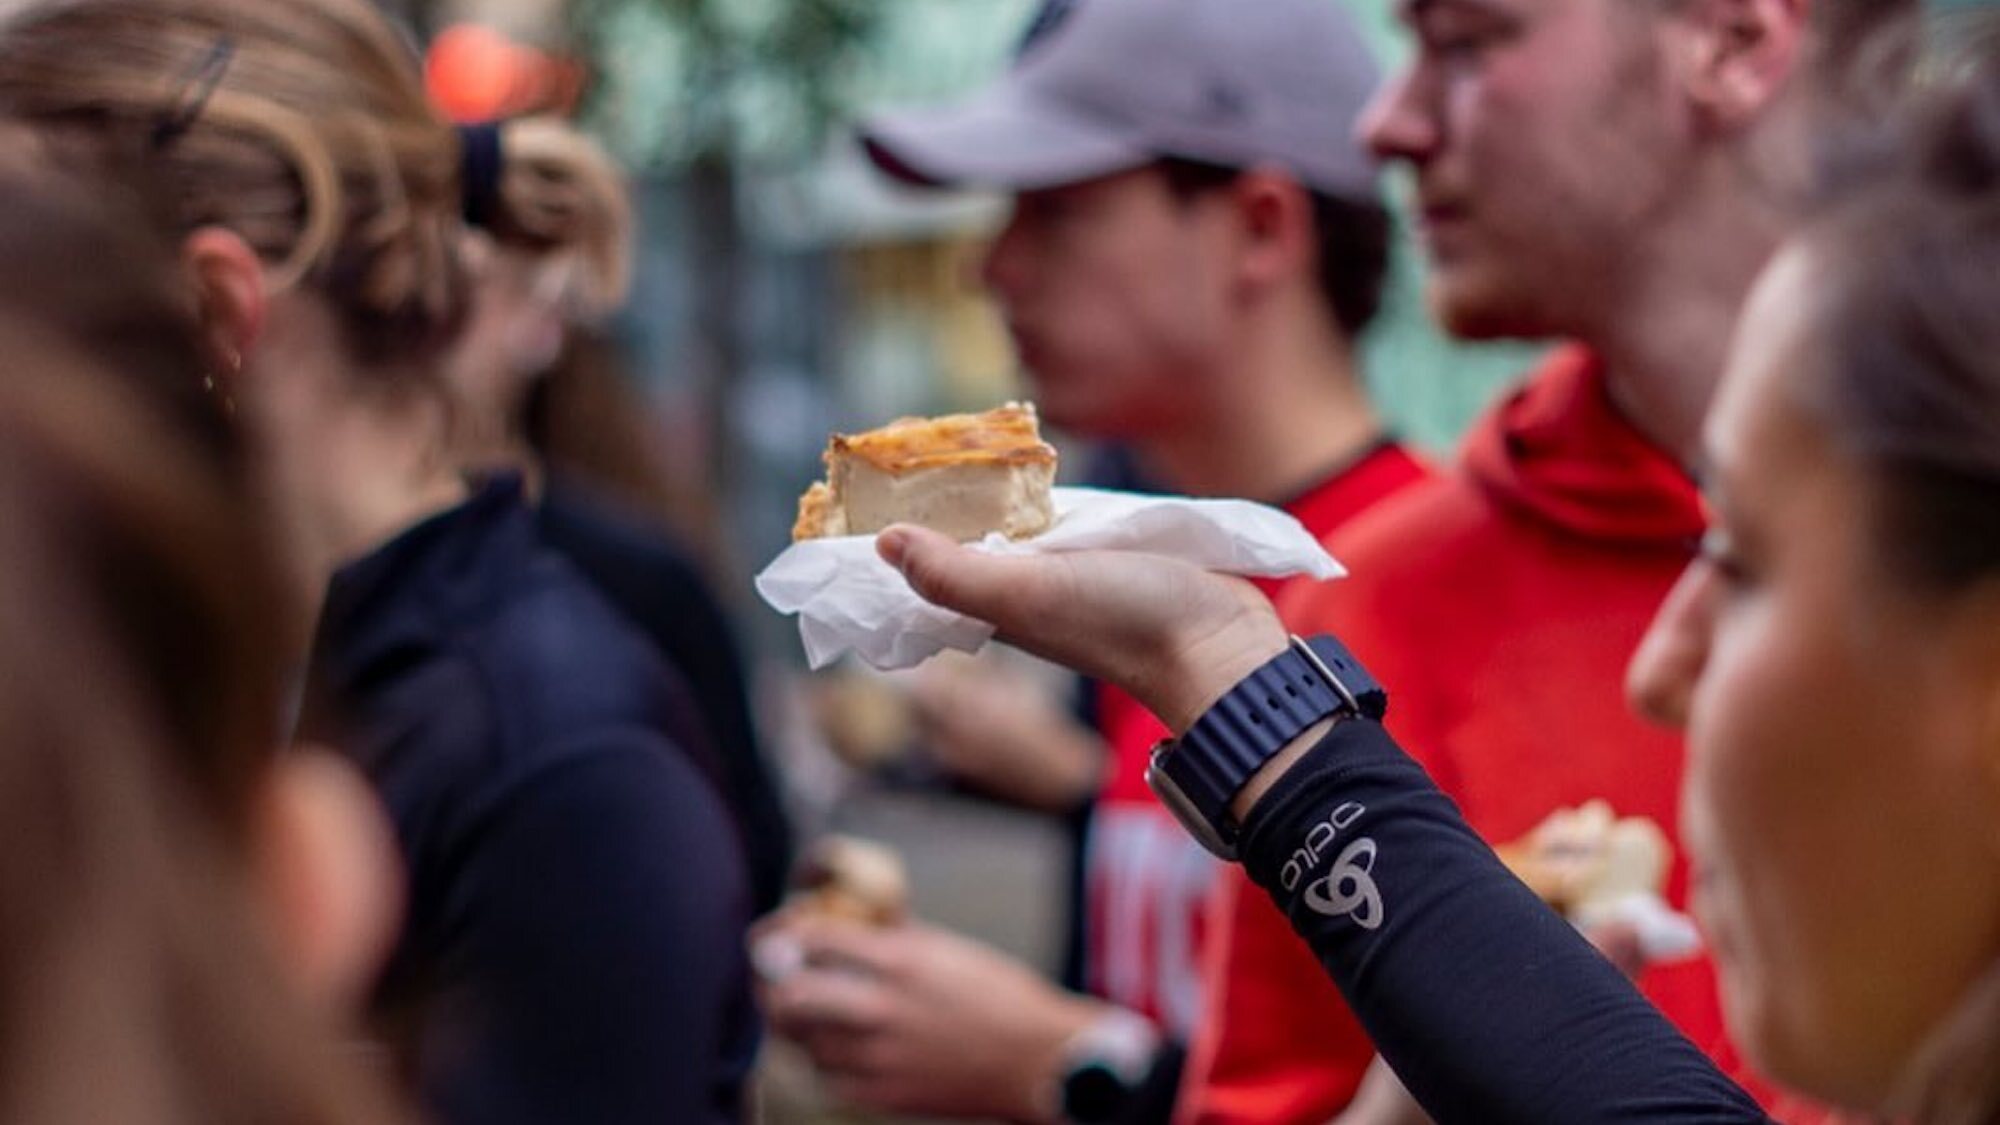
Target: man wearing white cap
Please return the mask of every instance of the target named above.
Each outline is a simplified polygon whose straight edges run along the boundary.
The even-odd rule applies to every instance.
[[[1041,9],[1008,73],[964,105],[869,121],[862,137],[877,164],[907,182],[1005,189],[1016,206],[984,262],[983,277],[1000,304],[1043,416],[1056,427],[1128,449],[1147,485],[1183,494],[1248,497],[1284,506],[1320,536],[1424,475],[1422,467],[1384,434],[1358,374],[1355,342],[1378,308],[1391,231],[1372,162],[1353,135],[1379,72],[1344,8],[1325,0],[1056,0]],[[806,1046],[843,1095],[876,1109],[1045,1121],[1165,1121],[1171,1112],[1185,1043],[1200,1019],[1206,905],[1217,869],[1176,827],[1143,785],[1144,760],[1165,729],[1122,693],[1093,688],[1094,724],[1110,750],[1098,792],[1068,794],[1091,808],[1084,852],[1082,991],[1064,993],[1011,961],[955,936],[916,926],[880,932],[802,923],[789,926],[813,963],[867,970],[795,973],[768,995],[774,1025]]]

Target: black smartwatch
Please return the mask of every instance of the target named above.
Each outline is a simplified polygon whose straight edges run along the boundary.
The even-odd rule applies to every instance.
[[[1228,813],[1232,801],[1263,766],[1308,728],[1329,717],[1359,717],[1379,721],[1387,710],[1387,693],[1336,638],[1324,635],[1306,641],[1294,636],[1288,649],[1238,683],[1197,720],[1181,738],[1162,741],[1153,752],[1145,779],[1164,805],[1207,850],[1228,862],[1237,859],[1237,827]]]
[[[1056,1092],[1059,1120],[1067,1125],[1110,1125],[1133,1118],[1150,1074],[1159,1063],[1163,1044],[1159,1031],[1148,1021],[1131,1011],[1111,1008],[1074,1036],[1064,1047],[1064,1060]]]

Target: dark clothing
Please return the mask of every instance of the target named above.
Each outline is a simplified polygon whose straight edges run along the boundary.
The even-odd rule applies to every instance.
[[[1258,804],[1243,829],[1242,852],[1249,877],[1266,890],[1315,952],[1388,1062],[1439,1125],[1615,1125],[1643,1122],[1679,1125],[1767,1122],[1755,1101],[1724,1076],[1567,923],[1510,874],[1425,774],[1375,722],[1343,721]]]
[[[543,541],[567,558],[663,654],[685,679],[708,732],[724,793],[741,823],[755,909],[759,915],[777,908],[786,890],[793,854],[793,838],[781,796],[758,741],[740,649],[718,601],[696,567],[670,541],[567,484],[552,480],[537,513]]]
[[[563,560],[542,546],[517,480],[490,483],[468,502],[417,526],[334,577],[316,647],[311,698],[342,717],[342,741],[384,797],[409,868],[409,915],[377,995],[378,1012],[407,1032],[415,1081],[437,1119],[460,1125],[737,1121],[757,1035],[743,940],[750,904],[736,830],[707,773],[671,732],[693,729],[660,656]]]

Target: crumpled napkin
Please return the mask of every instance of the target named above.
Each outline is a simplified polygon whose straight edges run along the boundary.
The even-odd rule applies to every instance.
[[[992,626],[925,602],[876,554],[874,536],[855,536],[798,542],[779,555],[754,581],[759,594],[778,612],[798,615],[801,638],[812,668],[824,668],[850,652],[880,671],[911,668],[945,649],[976,653],[995,633]],[[1097,549],[1141,551],[1176,558],[1212,570],[1252,577],[1284,577],[1303,573],[1322,580],[1342,577],[1346,572],[1296,519],[1277,509],[1242,500],[1206,500],[1061,487],[1052,493],[1058,520],[1046,533],[1017,543],[995,533],[975,547],[997,554],[1019,555]]]
[[[1579,911],[1573,921],[1577,928],[1586,932],[1598,926],[1620,924],[1631,927],[1637,937],[1643,961],[1648,965],[1671,963],[1691,958],[1699,954],[1704,947],[1698,928],[1692,919],[1676,911],[1656,892],[1636,892],[1601,903],[1592,904]]]

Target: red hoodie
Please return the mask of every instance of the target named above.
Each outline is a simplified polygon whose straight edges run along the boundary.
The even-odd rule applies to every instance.
[[[1643,438],[1610,405],[1601,369],[1588,353],[1572,347],[1554,354],[1518,392],[1489,412],[1466,439],[1458,467],[1351,522],[1328,541],[1354,576],[1342,582],[1296,586],[1281,608],[1295,631],[1339,633],[1391,692],[1388,725],[1490,841],[1518,838],[1555,809],[1603,797],[1622,815],[1647,816],[1676,836],[1682,740],[1631,715],[1621,686],[1628,659],[1705,527],[1698,493],[1674,461]],[[1180,1117],[1197,1122],[1323,1122],[1346,1106],[1374,1052],[1327,978],[1268,898],[1233,869],[1214,899],[1207,1021],[1190,1063]],[[1744,1071],[1724,1037],[1712,967],[1706,959],[1647,972],[1641,986],[1692,1040],[1741,1080]],[[1685,904],[1686,865],[1677,857],[1666,892],[1676,907]]]

